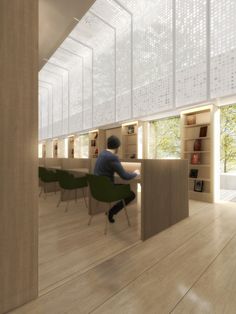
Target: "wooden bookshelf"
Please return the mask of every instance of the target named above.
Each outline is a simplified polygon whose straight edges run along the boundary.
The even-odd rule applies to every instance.
[[[54,139],[53,142],[53,158],[57,158],[58,156],[58,139]]]
[[[68,139],[68,158],[74,158],[74,148],[75,150],[74,146],[75,142],[75,137],[73,136],[69,136]]]
[[[97,158],[100,152],[106,148],[106,137],[105,130],[99,129],[97,130],[96,130],[89,132],[89,158]]]
[[[210,105],[181,112],[181,159],[188,159],[189,169],[189,195],[190,199],[207,202],[214,202],[216,192],[214,183],[215,175],[215,168],[216,164],[214,152],[214,138],[215,114],[217,109],[214,105]]]
[[[68,139],[67,137],[65,138],[59,138],[58,141],[58,158],[67,158],[68,156]]]
[[[89,133],[85,133],[87,134],[81,134],[75,137],[75,158],[89,158]]]
[[[123,124],[121,128],[122,134],[122,158],[127,159],[141,159],[146,157],[146,147],[145,143],[147,142],[146,135],[147,137],[147,124],[141,121],[137,121],[129,124]]]

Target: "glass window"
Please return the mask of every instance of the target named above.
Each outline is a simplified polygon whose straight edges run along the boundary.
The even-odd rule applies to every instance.
[[[148,153],[148,158],[155,159],[169,159],[180,158],[181,153],[180,136],[180,116],[162,119],[150,122],[149,134]]]
[[[236,104],[233,105],[221,107],[220,111],[221,113],[221,171],[225,173],[229,172],[233,173],[232,172],[236,173]]]

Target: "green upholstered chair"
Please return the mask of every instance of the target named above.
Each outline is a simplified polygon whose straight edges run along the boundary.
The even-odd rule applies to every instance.
[[[45,194],[45,198],[46,198],[47,188],[47,186],[49,183],[58,182],[58,177],[56,172],[45,168],[44,167],[40,167],[39,166],[38,171],[39,178],[43,186],[43,187],[42,191],[41,189],[40,196],[43,190]]]
[[[130,186],[129,184],[125,184],[117,185],[113,184],[108,177],[104,176],[100,176],[89,174],[88,173],[87,177],[91,195],[96,201],[100,202],[107,203],[107,208],[105,212],[108,216],[108,212],[111,207],[111,203],[121,201],[123,202],[125,214],[127,219],[128,225],[129,226],[130,226],[130,222],[127,211],[126,206],[124,199],[130,196],[131,190],[130,191]],[[107,231],[107,227],[108,219],[109,218],[105,217],[105,228],[104,232],[106,235]],[[88,223],[90,226],[92,219],[93,215],[91,213],[91,216]]]
[[[63,197],[64,192],[67,191],[74,191],[75,193],[75,199],[77,202],[77,189],[82,189],[83,196],[86,207],[87,207],[86,199],[85,197],[85,193],[84,189],[88,186],[87,182],[87,178],[86,176],[80,177],[76,177],[71,173],[65,170],[57,170],[58,179],[61,190],[62,195]],[[65,210],[66,211],[68,211],[69,201],[68,199],[67,204]],[[57,206],[58,208],[61,202],[61,197],[58,202]]]

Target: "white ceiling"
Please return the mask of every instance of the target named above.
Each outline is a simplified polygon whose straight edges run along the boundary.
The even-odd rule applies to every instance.
[[[39,71],[45,63],[44,58],[48,59],[54,52],[73,29],[77,22],[73,18],[81,19],[95,1],[96,0],[39,0]]]

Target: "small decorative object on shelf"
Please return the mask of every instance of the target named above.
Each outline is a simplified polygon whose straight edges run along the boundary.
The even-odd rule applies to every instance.
[[[96,140],[91,140],[91,147],[95,147],[96,145]]]
[[[200,154],[198,153],[193,153],[191,157],[191,164],[200,164]]]
[[[98,155],[98,148],[96,148],[94,154],[96,158]]]
[[[135,129],[134,125],[130,125],[129,127],[128,125],[127,132],[129,134],[134,134],[135,133]]]
[[[189,177],[192,178],[197,178],[198,176],[198,169],[190,169]]]
[[[196,139],[194,142],[194,151],[201,151],[201,143],[202,145],[201,139]]]
[[[207,135],[207,131],[208,127],[206,126],[202,126],[204,127],[200,127],[199,137],[206,137]]]
[[[136,155],[135,154],[131,154],[133,155],[130,155],[130,159],[135,159]]]
[[[200,180],[195,180],[194,183],[194,191],[197,192],[202,192],[203,190],[204,181]]]
[[[186,118],[187,125],[191,125],[196,124],[196,115],[195,114],[193,115],[187,115]]]

